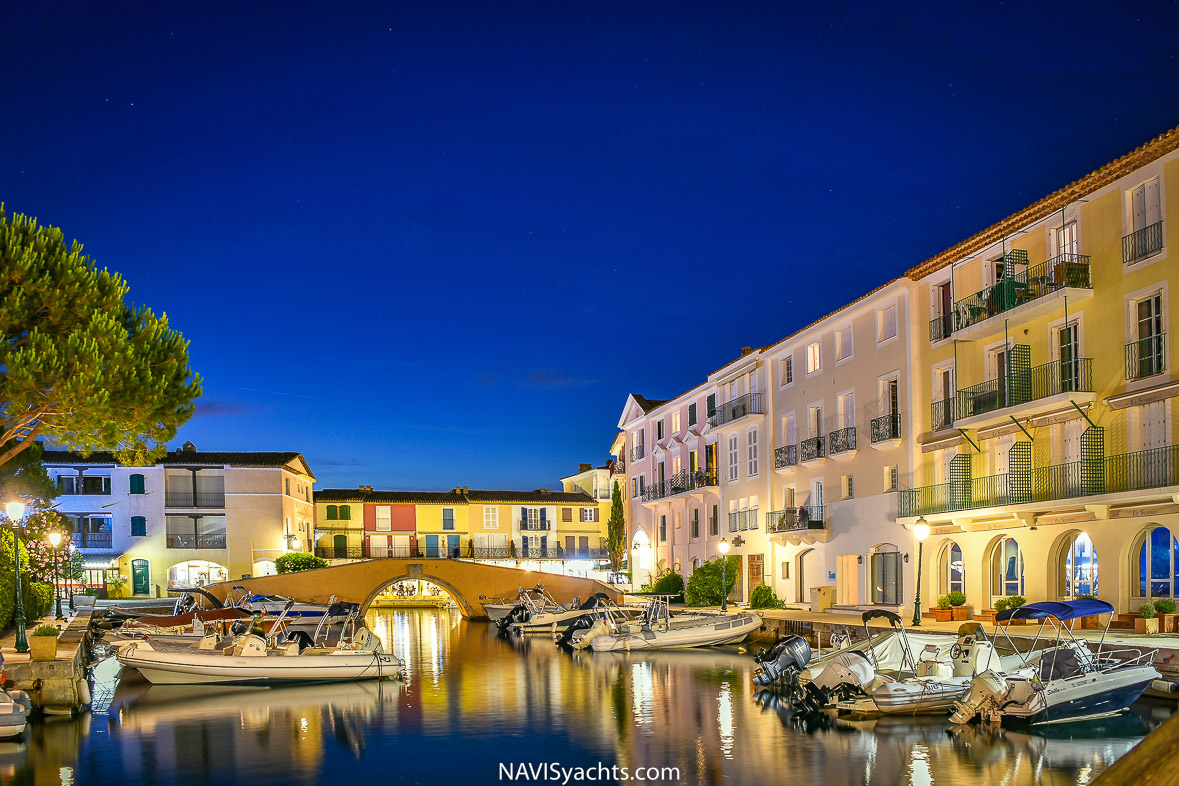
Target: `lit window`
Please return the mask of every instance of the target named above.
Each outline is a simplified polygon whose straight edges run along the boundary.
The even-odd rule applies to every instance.
[[[807,373],[812,374],[821,370],[820,343],[816,342],[807,346]]]
[[[853,353],[852,336],[852,330],[850,325],[836,332],[836,356],[837,360],[843,360],[851,357]]]
[[[887,308],[877,312],[878,330],[878,344],[890,339],[897,335],[897,311],[895,306],[891,306]]]

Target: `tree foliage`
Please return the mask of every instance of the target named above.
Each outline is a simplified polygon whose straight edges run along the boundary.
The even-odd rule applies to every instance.
[[[779,609],[784,608],[785,604],[779,599],[771,586],[766,584],[761,584],[754,588],[750,595],[750,600],[749,607],[752,609]]]
[[[74,549],[70,532],[72,528],[70,521],[66,516],[55,510],[46,507],[35,511],[25,519],[21,536],[28,554],[27,570],[33,578],[48,581],[53,580],[56,570],[64,577]],[[48,540],[48,534],[54,531],[61,533],[63,538],[56,550]]]
[[[276,563],[276,569],[279,574],[327,567],[327,560],[306,552],[290,552],[277,558]]]
[[[607,523],[607,548],[612,570],[617,571],[621,570],[622,560],[626,552],[627,540],[626,525],[622,494],[620,485],[617,481],[613,484],[611,513]]]
[[[25,448],[16,452],[13,458],[0,466],[0,500],[9,500],[17,497],[39,501],[42,506],[48,507],[48,501],[58,496],[58,488],[42,465],[42,449],[40,444],[34,443]],[[13,439],[0,447],[0,455],[19,447],[19,440]]]
[[[722,563],[719,557],[701,564],[687,580],[685,591],[686,604],[690,606],[707,606],[720,605],[723,598],[730,594],[737,581],[741,562],[739,555],[729,555],[724,566],[724,586],[722,592]]]
[[[194,401],[201,393],[199,377],[188,369],[188,343],[169,326],[166,315],[156,316],[148,309],[124,303],[129,288],[118,274],[98,269],[76,241],[68,248],[59,228],[38,226],[36,220],[17,213],[9,219],[0,205],[0,446],[0,466],[8,462],[42,436],[61,446],[85,452],[100,448],[114,450],[122,464],[146,464],[162,455],[166,443],[194,411]]]

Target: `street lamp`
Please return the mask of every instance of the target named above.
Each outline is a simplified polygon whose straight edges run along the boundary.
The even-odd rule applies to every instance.
[[[722,598],[721,609],[722,613],[727,611],[727,582],[726,577],[727,555],[730,549],[730,544],[726,539],[722,539],[718,546],[718,551],[720,552],[722,561]]]
[[[16,629],[15,648],[18,653],[25,653],[29,651],[25,628],[25,617],[21,585],[19,550],[19,539],[16,528],[19,521],[23,520],[25,509],[25,504],[17,500],[5,504],[5,512],[11,523],[14,540],[14,557],[16,580]]]
[[[62,533],[55,531],[48,533],[48,539],[52,546],[54,551],[54,569],[56,608],[56,619],[60,620],[64,619],[61,600],[60,585],[59,559],[58,548],[62,540]]]
[[[930,533],[930,528],[924,517],[919,517],[913,528],[913,533],[918,543],[918,551],[915,608],[912,624],[915,628],[921,625],[921,589],[923,546],[923,542]]]

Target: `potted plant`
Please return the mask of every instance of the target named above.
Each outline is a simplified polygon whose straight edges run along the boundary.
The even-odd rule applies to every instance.
[[[1176,604],[1174,600],[1169,598],[1161,598],[1153,602],[1159,621],[1159,628],[1160,632],[1178,632],[1176,629]]]
[[[996,610],[998,611],[1015,609],[1021,607],[1027,602],[1023,596],[1015,595],[1003,598],[996,602]],[[1022,625],[1027,622],[1022,619],[1009,619],[1003,622],[1009,625]]]
[[[128,584],[129,580],[127,576],[122,574],[115,574],[107,579],[107,584],[113,597],[118,598],[122,597],[123,588]]]
[[[965,593],[961,591],[952,591],[947,596],[949,601],[951,613],[951,620],[956,621],[965,621],[971,619],[972,615],[970,610],[966,605],[967,597]]]
[[[59,629],[51,625],[40,625],[28,637],[31,661],[52,661],[56,659],[58,637],[60,633]]]
[[[1159,631],[1159,621],[1156,615],[1156,607],[1154,603],[1150,602],[1146,602],[1139,607],[1139,615],[1135,620],[1135,629],[1136,633],[1145,634],[1157,634]]]
[[[936,621],[941,622],[949,622],[952,618],[951,604],[948,596],[942,595],[937,600],[937,605],[936,609],[931,610]]]

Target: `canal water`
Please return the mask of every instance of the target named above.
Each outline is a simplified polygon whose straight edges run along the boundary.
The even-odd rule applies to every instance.
[[[372,611],[367,622],[407,663],[408,681],[277,688],[151,686],[133,674],[117,676],[117,665],[107,661],[96,668],[95,707],[88,715],[36,725],[24,743],[0,743],[0,783],[242,784],[406,784],[561,783],[566,772],[590,767],[600,783],[627,769],[631,782],[711,784],[1004,784],[1087,784],[1171,714],[1171,706],[1139,703],[1130,714],[1078,728],[1054,727],[1033,734],[971,727],[952,733],[944,719],[899,719],[852,723],[821,716],[801,718],[755,694],[751,684],[752,660],[732,647],[638,655],[561,652],[544,636],[515,641],[499,638],[487,622],[466,622],[453,610]]]

